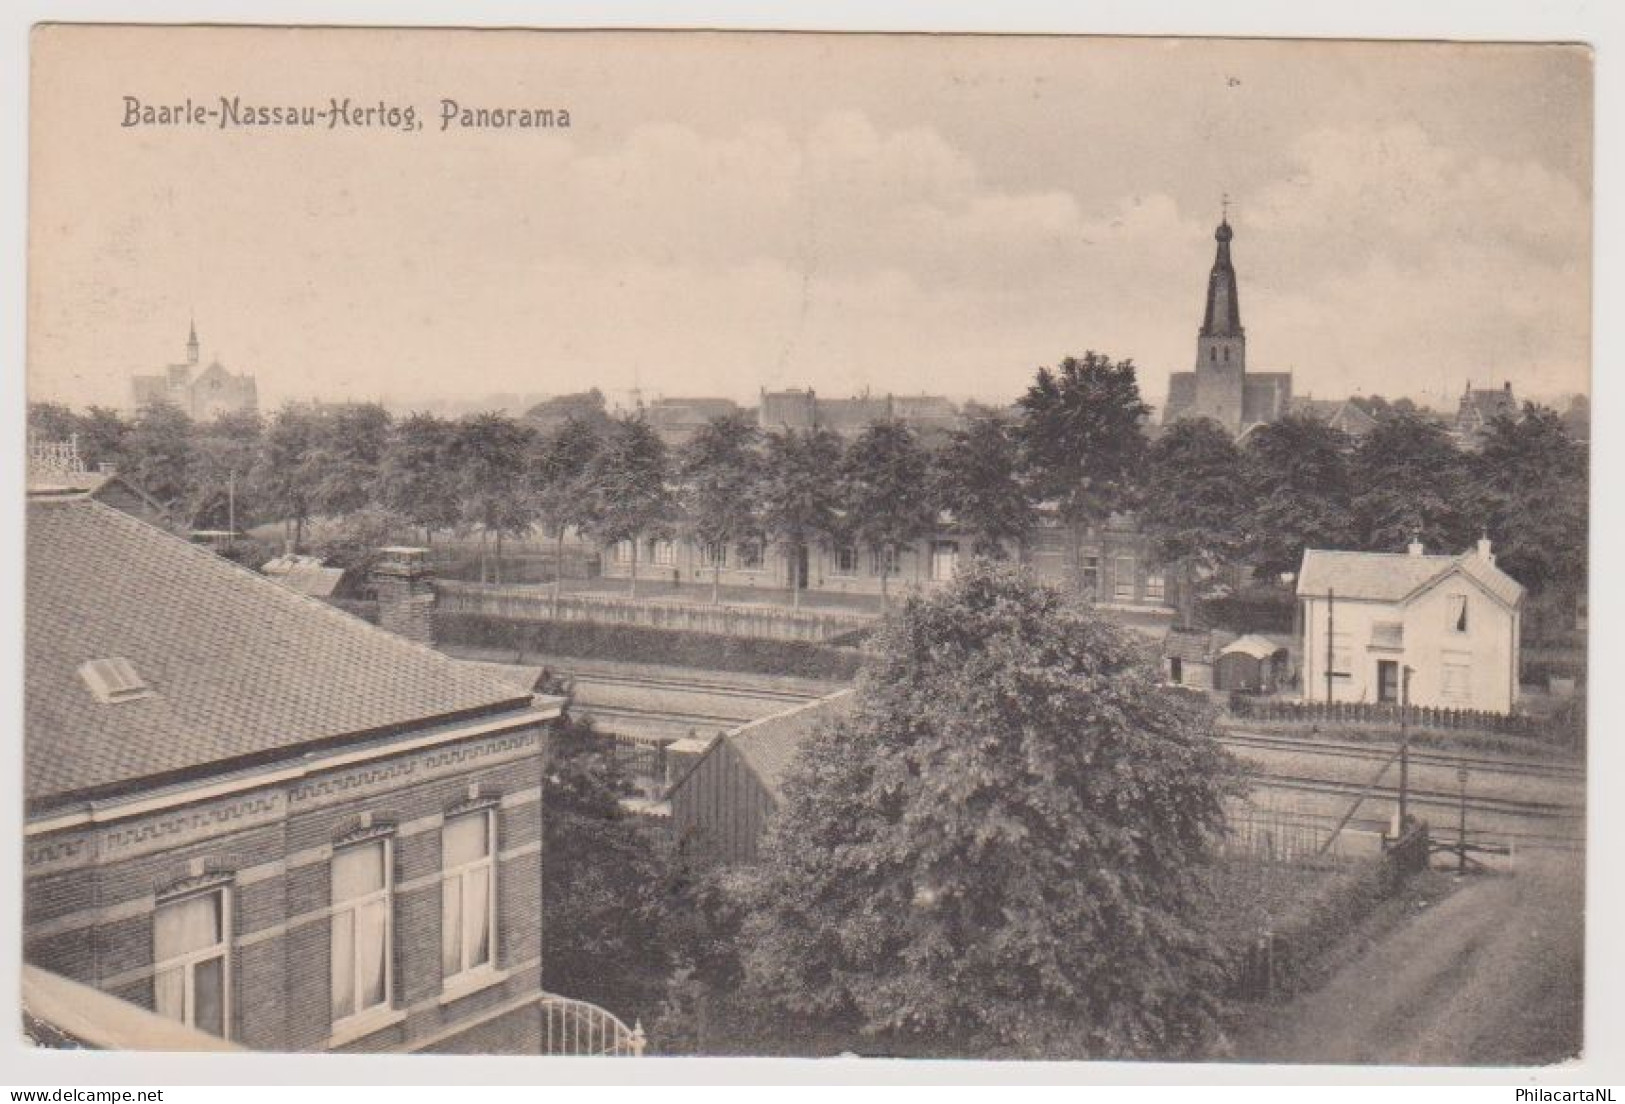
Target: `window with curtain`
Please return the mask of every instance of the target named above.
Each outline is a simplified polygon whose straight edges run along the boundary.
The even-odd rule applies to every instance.
[[[220,1037],[227,1037],[228,965],[229,916],[226,887],[159,902],[154,915],[154,1009],[161,1015]]]
[[[495,902],[494,822],[491,809],[481,810],[448,818],[442,834],[442,976],[447,979],[493,965]]]
[[[332,1020],[336,1022],[389,1004],[391,965],[391,882],[388,838],[380,838],[336,848],[331,865],[333,913],[331,931]]]

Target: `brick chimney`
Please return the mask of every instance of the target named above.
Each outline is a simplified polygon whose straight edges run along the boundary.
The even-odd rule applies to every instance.
[[[1477,542],[1476,549],[1477,554],[1480,559],[1492,565],[1495,563],[1491,540],[1485,535],[1480,537]]]
[[[435,601],[431,570],[427,561],[427,549],[417,547],[393,546],[379,549],[380,557],[369,576],[378,599],[380,627],[420,643],[432,644],[432,613]]]

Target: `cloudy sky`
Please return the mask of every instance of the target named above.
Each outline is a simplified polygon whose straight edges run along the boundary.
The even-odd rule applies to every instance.
[[[30,382],[32,397],[126,404],[129,376],[178,359],[193,312],[206,356],[257,375],[263,406],[299,397],[412,398],[585,388],[752,398],[761,386],[938,393],[1009,401],[1039,366],[1090,349],[1136,360],[1148,398],[1160,403],[1169,372],[1190,369],[1222,194],[1229,194],[1250,368],[1293,371],[1298,394],[1453,397],[1469,379],[1545,395],[1589,389],[1591,82],[1589,56],[1573,48],[1107,39],[56,29],[35,34],[32,112]],[[416,105],[421,132],[121,127],[125,97],[216,106],[223,95],[266,104],[325,105],[331,96]],[[569,130],[439,130],[442,97],[473,105],[569,109]]]

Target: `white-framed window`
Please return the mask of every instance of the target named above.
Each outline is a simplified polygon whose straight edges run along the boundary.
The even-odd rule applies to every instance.
[[[946,581],[952,579],[957,572],[959,552],[959,544],[955,541],[933,541],[931,547],[931,560],[930,567],[932,581]]]
[[[752,571],[762,570],[764,562],[764,550],[761,541],[744,541],[737,544],[737,553],[738,565],[741,570]]]
[[[1121,602],[1132,602],[1135,597],[1135,559],[1131,556],[1119,556],[1114,558],[1113,589],[1114,600]]]
[[[444,980],[493,966],[496,928],[495,811],[485,808],[447,818],[442,833],[442,976]]]
[[[857,574],[859,560],[857,547],[850,545],[841,545],[834,548],[832,574],[837,575],[848,576]]]
[[[1166,592],[1165,576],[1160,572],[1151,572],[1145,576],[1145,596],[1148,601],[1164,601]]]
[[[1354,661],[1353,634],[1350,630],[1334,628],[1330,635],[1331,645],[1331,659],[1334,675],[1349,675],[1354,669]]]
[[[700,563],[703,568],[727,568],[727,545],[721,542],[714,544],[701,544],[699,550]]]
[[[673,566],[675,562],[675,545],[673,541],[665,539],[654,539],[650,541],[651,562],[657,566]]]
[[[1096,555],[1082,555],[1080,559],[1080,583],[1084,592],[1091,594],[1098,594],[1099,590],[1100,570],[1100,557]]]
[[[621,540],[614,545],[613,558],[618,564],[630,564],[633,558],[634,546],[632,540]]]
[[[229,1034],[230,972],[229,946],[231,925],[229,891],[224,885],[201,892],[189,893],[158,902],[154,915],[154,1008],[158,1014],[223,1038]]]
[[[895,576],[899,574],[899,566],[898,549],[893,546],[871,549],[870,564],[871,574],[877,577],[882,575]]]
[[[1466,595],[1462,594],[1448,596],[1449,624],[1451,631],[1458,633],[1466,633],[1468,629],[1468,600]]]
[[[389,837],[383,836],[335,848],[331,864],[332,897],[331,944],[331,1019],[335,1023],[389,1006],[392,987],[392,900],[393,880]]]

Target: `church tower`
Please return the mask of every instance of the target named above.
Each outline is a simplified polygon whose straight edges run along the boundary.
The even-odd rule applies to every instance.
[[[199,363],[200,355],[199,343],[195,328],[195,320],[191,320],[188,340],[186,345],[188,365],[195,367]]]
[[[1234,234],[1225,215],[1215,233],[1217,251],[1209,278],[1204,318],[1198,337],[1194,407],[1190,413],[1211,418],[1236,433],[1242,426],[1244,409],[1246,341],[1240,318],[1237,279],[1230,255],[1230,244]]]

